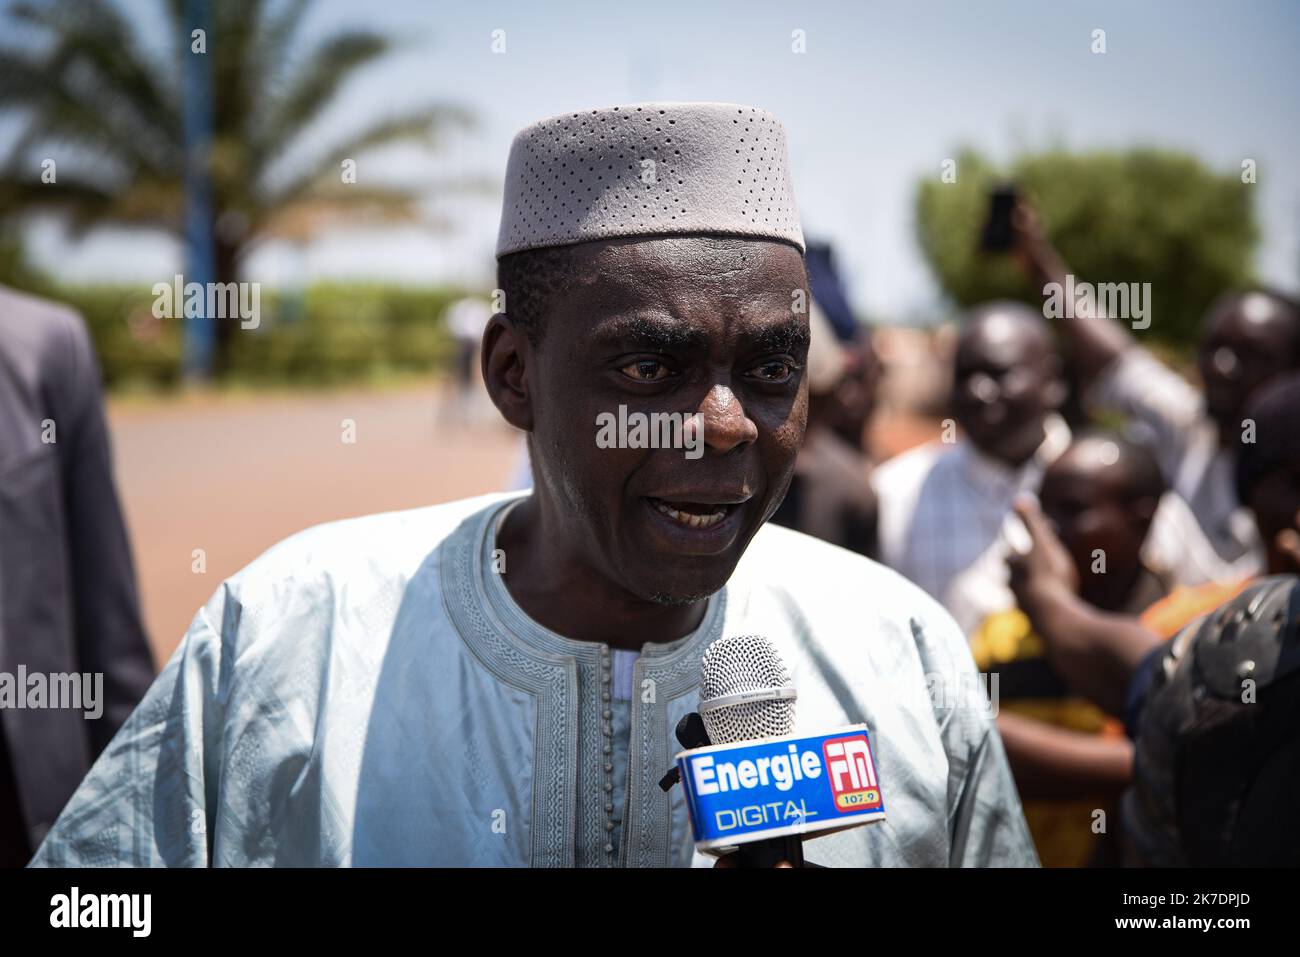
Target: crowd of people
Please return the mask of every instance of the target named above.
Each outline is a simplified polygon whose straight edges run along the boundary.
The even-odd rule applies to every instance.
[[[837,324],[813,321],[808,435],[791,490],[775,520],[879,559],[938,598],[968,636],[976,665],[991,681],[1002,736],[1040,858],[1046,866],[1300,862],[1300,842],[1279,811],[1300,794],[1299,652],[1300,572],[1300,306],[1267,287],[1230,290],[1213,302],[1203,321],[1198,351],[1199,389],[1154,356],[1122,321],[1094,307],[1057,320],[1022,302],[995,301],[965,311],[951,360],[949,412],[934,440],[879,463],[863,445],[873,406],[870,334],[851,321],[839,286],[817,278],[810,246],[809,269],[818,311],[841,317]],[[1017,201],[1012,253],[1033,284],[1064,283],[1070,272],[1026,200]],[[1272,631],[1249,653],[1223,655],[1174,682],[1178,664],[1196,660],[1180,642],[1209,647],[1223,637],[1200,623],[1250,618],[1269,600]],[[1184,697],[1184,725],[1145,714],[1155,682]],[[1255,723],[1250,734],[1207,734],[1242,707]]]

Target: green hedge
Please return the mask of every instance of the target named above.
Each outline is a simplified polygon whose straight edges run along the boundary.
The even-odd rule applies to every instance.
[[[317,385],[342,383],[398,373],[426,373],[441,367],[451,356],[451,343],[442,319],[446,306],[465,293],[449,287],[407,288],[365,284],[321,283],[294,295],[261,290],[260,323],[257,329],[240,329],[235,333],[227,381],[264,385]],[[155,319],[152,314],[153,296],[149,286],[76,286],[32,291],[63,301],[79,310],[88,324],[108,385],[113,388],[167,388],[179,384],[183,344],[183,322],[204,320]]]

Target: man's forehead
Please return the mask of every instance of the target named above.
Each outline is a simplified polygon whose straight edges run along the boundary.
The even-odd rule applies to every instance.
[[[1243,336],[1249,338],[1261,338],[1291,332],[1296,323],[1294,318],[1281,304],[1262,293],[1250,292],[1236,299],[1226,302],[1213,312],[1208,323],[1207,335],[1218,337]]]
[[[989,312],[972,318],[962,332],[957,345],[958,362],[973,363],[984,361],[1001,362],[1023,361],[1038,357],[1052,349],[1048,333],[1035,317],[1018,312]]]
[[[802,258],[797,250],[785,244],[747,240],[686,239],[666,238],[599,250],[587,264],[586,276],[575,283],[574,289],[583,304],[608,306],[611,311],[645,314],[688,315],[704,310],[721,312],[741,317],[749,313],[798,312],[798,304],[808,301],[810,294]]]
[[[1090,479],[1099,479],[1114,469],[1123,470],[1121,450],[1116,442],[1110,440],[1086,437],[1075,442],[1060,455],[1047,470],[1047,475],[1059,479],[1082,477]]]
[[[603,291],[630,299],[653,298],[684,283],[716,285],[724,289],[741,287],[759,291],[779,291],[788,299],[797,288],[806,291],[807,279],[800,252],[792,246],[768,241],[722,237],[700,236],[696,237],[662,237],[603,243],[586,243],[574,248],[574,281],[576,286],[599,287]]]

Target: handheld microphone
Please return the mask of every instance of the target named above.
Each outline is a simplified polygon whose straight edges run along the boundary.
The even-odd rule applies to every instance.
[[[679,726],[678,738],[687,749],[677,756],[677,771],[685,791],[697,848],[711,854],[735,847],[738,865],[746,867],[771,867],[781,861],[803,867],[802,838],[885,819],[885,812],[865,724],[801,738],[793,737],[796,692],[781,657],[769,640],[759,634],[720,638],[709,646],[702,659],[699,715],[688,715]]]
[[[719,745],[791,735],[794,724],[794,705],[797,695],[779,654],[766,637],[757,635],[718,638],[706,649],[701,662],[700,713],[710,744]],[[736,852],[738,866],[771,868],[783,860],[796,867],[804,866],[801,837],[797,834],[742,843]]]

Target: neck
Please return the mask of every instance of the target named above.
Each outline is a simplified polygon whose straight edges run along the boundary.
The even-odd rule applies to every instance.
[[[1124,609],[1138,583],[1141,570],[1141,565],[1135,565],[1128,569],[1112,570],[1105,574],[1093,574],[1089,572],[1083,576],[1080,591],[1080,597],[1090,604],[1105,611],[1118,612]]]
[[[496,545],[506,556],[506,571],[502,579],[512,598],[529,617],[548,629],[569,639],[607,644],[619,649],[640,650],[645,643],[667,643],[692,633],[702,621],[707,602],[703,599],[685,605],[669,605],[640,599],[591,568],[591,563],[568,548],[564,534],[573,524],[559,521],[552,510],[543,506],[536,492],[511,510],[501,528]]]

